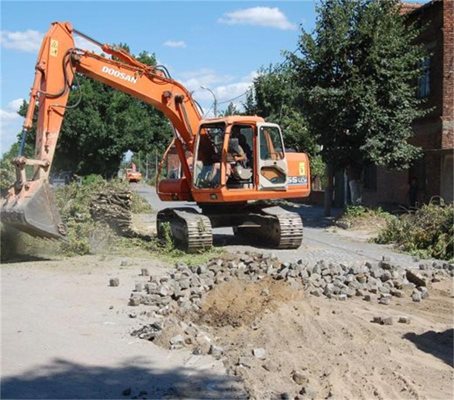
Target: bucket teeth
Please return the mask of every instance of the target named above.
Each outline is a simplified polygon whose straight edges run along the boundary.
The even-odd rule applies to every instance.
[[[60,239],[66,237],[66,228],[61,219],[56,205],[54,193],[48,183],[45,182],[33,187],[27,195],[23,195],[11,193],[5,200],[2,205],[0,214],[1,218],[1,222],[33,236],[48,238]]]

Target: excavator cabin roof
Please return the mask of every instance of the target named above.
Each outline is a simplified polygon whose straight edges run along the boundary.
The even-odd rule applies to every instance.
[[[263,118],[258,116],[248,116],[232,115],[234,116],[230,116],[219,118],[205,119],[200,122],[200,125],[212,123],[224,123],[227,125],[231,125],[237,123],[251,124],[255,124],[265,122]]]

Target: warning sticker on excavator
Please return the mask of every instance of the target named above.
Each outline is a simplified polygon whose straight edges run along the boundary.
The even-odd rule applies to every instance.
[[[57,57],[58,53],[58,46],[59,44],[57,40],[53,39],[51,39],[50,48],[50,56],[55,57]]]
[[[306,166],[304,162],[300,162],[299,165],[299,175],[302,176],[306,176]]]

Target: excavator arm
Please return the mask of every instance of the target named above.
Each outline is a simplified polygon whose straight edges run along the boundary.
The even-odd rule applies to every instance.
[[[30,234],[52,238],[63,238],[66,233],[58,212],[48,181],[50,171],[65,112],[74,106],[67,104],[71,87],[77,73],[83,74],[139,99],[161,111],[170,121],[174,128],[175,134],[174,140],[186,179],[191,182],[191,173],[185,155],[186,151],[193,152],[194,140],[201,118],[198,107],[191,95],[184,86],[170,78],[163,70],[142,63],[122,49],[100,43],[73,29],[70,23],[55,22],[44,37],[37,60],[33,85],[31,89],[28,111],[24,123],[19,155],[12,161],[16,168],[16,181],[2,201],[1,214],[2,222],[13,226]],[[27,133],[32,127],[34,111],[38,103],[39,109],[36,130],[35,155],[33,160],[22,156]],[[74,34],[82,35],[101,47],[103,53],[108,54],[111,58],[75,47]],[[26,165],[33,166],[33,175],[29,180],[26,174]]]

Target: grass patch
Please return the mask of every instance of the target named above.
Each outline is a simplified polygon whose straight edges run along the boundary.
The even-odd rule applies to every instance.
[[[423,258],[434,258],[446,260],[454,260],[454,204],[438,204],[430,203],[421,207],[414,212],[410,212],[397,217],[391,218],[375,240],[378,243],[383,244],[394,243],[402,250],[408,252],[413,255]]]
[[[138,238],[120,238],[117,242],[117,250],[123,255],[130,252],[131,254],[150,253],[165,261],[172,263],[177,262],[175,261],[183,262],[188,265],[196,265],[207,262],[214,257],[218,257],[225,253],[224,250],[213,247],[209,249],[195,253],[187,253],[176,247],[171,235],[170,224],[163,224],[163,239],[154,238],[149,241],[145,241]]]
[[[370,208],[358,205],[348,205],[336,221],[336,225],[345,229],[369,229],[375,230],[383,228],[392,217],[390,213],[386,212],[379,207],[377,208]]]
[[[131,257],[145,257],[151,255],[169,263],[182,262],[188,265],[198,265],[206,262],[215,257],[218,257],[226,253],[221,249],[213,247],[202,252],[189,254],[171,245],[164,244],[156,239],[149,241],[145,241],[138,238],[118,238],[115,243],[115,246],[113,250],[115,254]]]

